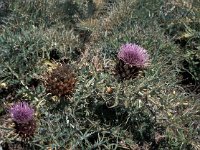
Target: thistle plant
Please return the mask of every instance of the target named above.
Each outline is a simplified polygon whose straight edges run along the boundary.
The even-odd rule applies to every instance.
[[[149,62],[149,56],[146,50],[140,46],[135,44],[129,43],[130,44],[125,44],[120,47],[120,51],[119,51],[117,56],[119,60],[118,65],[117,63],[116,70],[118,74],[119,74],[121,78],[125,78],[130,79],[128,78],[135,77],[140,72],[138,71],[147,67]]]
[[[130,44],[132,43],[128,44],[125,44],[120,47],[120,50],[118,54],[118,58],[126,64],[127,64],[132,67],[133,66],[140,68],[144,68],[147,67],[149,60],[149,56],[146,50],[138,45],[134,44]]]
[[[24,102],[20,102],[16,103],[9,109],[10,115],[15,125],[15,132],[20,135],[23,139],[28,138],[33,136],[36,128],[36,123],[34,119],[34,110],[28,103]]]
[[[10,113],[13,120],[14,121],[18,123],[26,123],[33,119],[34,117],[34,110],[27,104],[29,103],[24,102],[21,102],[17,103],[10,108]]]
[[[188,72],[192,76],[197,75],[190,68],[199,69],[198,64],[189,64],[189,69],[182,61],[193,62],[193,55],[186,55],[188,51],[197,53],[199,49],[200,16],[199,11],[200,1],[168,0],[164,1],[156,0],[55,0],[6,0],[0,0],[8,4],[8,8],[0,10],[0,87],[0,123],[0,149],[75,149],[123,149],[199,149],[199,94],[191,89],[190,83],[182,86],[181,82],[191,76],[180,77],[180,71]],[[10,122],[5,113],[5,109],[12,100],[14,105],[8,109],[8,114],[13,122],[15,134],[10,131]],[[37,111],[27,103],[13,101],[18,97],[30,98],[30,104],[37,104]],[[132,43],[119,43],[123,41],[139,41],[140,45]],[[153,64],[148,71],[144,71],[148,66],[151,59]],[[118,75],[118,79],[113,78],[113,70]],[[39,120],[35,117],[36,112],[40,116]],[[41,81],[37,86],[35,79]],[[127,80],[119,84],[119,80]],[[73,67],[69,65],[64,63],[72,63]],[[189,94],[185,89],[189,87]],[[44,76],[41,75],[46,70]]]

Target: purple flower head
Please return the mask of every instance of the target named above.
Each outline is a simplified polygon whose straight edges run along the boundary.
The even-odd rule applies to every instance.
[[[34,109],[31,108],[28,103],[24,102],[19,102],[15,104],[10,108],[10,110],[9,111],[12,118],[16,123],[27,123],[33,119],[34,115]]]
[[[147,64],[149,60],[149,56],[146,50],[143,48],[135,44],[129,43],[131,44],[125,44],[120,47],[120,50],[118,54],[118,58],[121,60],[126,64],[140,68],[142,68],[146,67]]]

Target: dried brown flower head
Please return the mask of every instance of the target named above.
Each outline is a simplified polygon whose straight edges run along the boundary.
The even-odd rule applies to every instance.
[[[47,92],[51,93],[52,95],[61,96],[71,96],[73,94],[75,86],[76,80],[75,73],[74,73],[69,65],[59,65],[57,68],[53,69],[51,73],[48,73],[46,77],[45,84]]]

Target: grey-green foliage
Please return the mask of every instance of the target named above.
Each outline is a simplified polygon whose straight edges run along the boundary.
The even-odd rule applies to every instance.
[[[199,79],[200,69],[199,71],[200,63],[200,56],[199,58],[200,50],[200,16],[199,12],[200,2],[198,1],[189,1],[185,3],[183,1],[179,1],[176,3],[165,3],[165,4],[161,9],[159,16],[159,22],[161,25],[165,30],[166,34],[167,34],[171,37],[174,42],[178,44],[184,53],[183,62],[184,71],[182,72],[187,72],[189,73],[185,73],[189,77],[183,77],[184,79],[182,80],[189,80],[185,78],[189,78],[190,82],[194,82],[192,81],[199,83]]]
[[[27,74],[28,75],[29,75],[36,71],[36,66],[39,60],[45,57],[46,57],[46,55],[42,48],[46,47],[45,43],[46,41],[38,33],[36,34],[37,30],[34,28],[29,28],[29,30],[23,30],[23,28],[12,29],[14,30],[18,30],[14,32],[8,28],[3,28],[4,32],[5,33],[0,36],[1,66],[3,71],[4,69],[4,74],[1,74],[1,78],[7,78],[8,80],[15,79],[17,75],[20,79],[25,79]],[[13,26],[10,27],[13,28]]]

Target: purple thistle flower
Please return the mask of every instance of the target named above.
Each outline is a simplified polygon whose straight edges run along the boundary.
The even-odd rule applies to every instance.
[[[10,108],[10,110],[9,111],[12,118],[16,123],[27,123],[32,120],[33,120],[34,116],[34,109],[31,108],[28,103],[24,102],[19,102],[15,104]]]
[[[149,60],[149,56],[146,50],[143,48],[135,44],[129,43],[131,44],[125,44],[120,47],[120,50],[118,54],[118,58],[124,62],[126,64],[131,65],[129,66],[134,66],[139,68],[143,68],[147,66]]]

